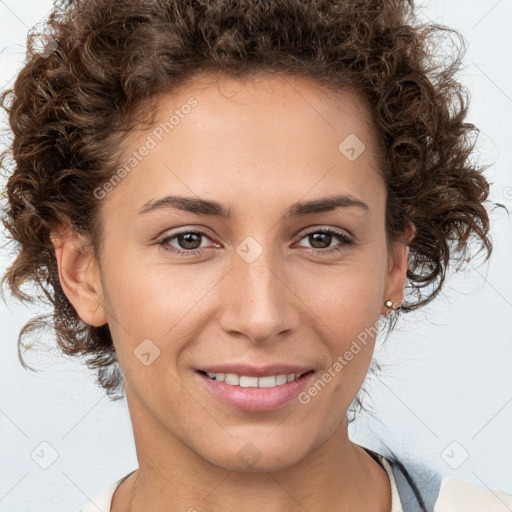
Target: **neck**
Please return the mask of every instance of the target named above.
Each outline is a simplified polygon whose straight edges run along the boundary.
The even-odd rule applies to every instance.
[[[302,459],[290,466],[272,470],[253,470],[231,471],[206,460],[157,422],[140,416],[142,410],[133,407],[133,399],[128,401],[132,418],[139,468],[118,487],[112,503],[112,512],[174,512],[207,510],[213,512],[232,512],[242,510],[246,512],[296,512],[297,510],[339,512],[362,510],[369,512],[388,512],[391,508],[391,496],[389,479],[384,469],[360,447],[348,439],[346,417],[339,425],[336,430],[324,443],[308,452]]]

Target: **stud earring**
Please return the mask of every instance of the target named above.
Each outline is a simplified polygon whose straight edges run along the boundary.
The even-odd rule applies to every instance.
[[[394,303],[390,300],[386,300],[384,304],[387,308],[391,308],[393,304]]]

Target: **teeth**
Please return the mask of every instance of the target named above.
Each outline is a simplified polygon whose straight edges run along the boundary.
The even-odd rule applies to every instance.
[[[277,375],[275,380],[275,384],[277,385],[281,385],[287,383],[287,375]]]
[[[240,376],[239,379],[239,386],[242,387],[258,387],[259,383],[258,381],[258,377],[246,376]],[[238,376],[234,376],[237,378],[238,380]]]
[[[267,388],[282,385],[295,380],[299,378],[301,374],[283,374],[259,377],[233,374],[229,373],[226,374],[222,373],[214,373],[206,372],[209,378],[231,385],[243,387],[265,387]]]
[[[266,376],[264,377],[256,378],[256,385],[260,387],[275,387],[276,385],[276,376]]]

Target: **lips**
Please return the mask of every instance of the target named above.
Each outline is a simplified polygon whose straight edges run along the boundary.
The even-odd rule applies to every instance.
[[[292,403],[303,390],[313,381],[315,374],[314,370],[307,371],[298,378],[285,384],[276,385],[271,387],[243,387],[212,379],[204,372],[200,370],[195,372],[198,384],[211,396],[216,400],[226,405],[249,412],[261,412],[274,410]],[[270,366],[258,369],[260,372],[259,377],[266,377],[261,372],[271,373],[277,371],[297,370],[298,366],[280,365],[275,367]],[[209,368],[235,371],[255,371],[254,367],[224,366],[207,367]],[[219,374],[224,372],[211,372]]]

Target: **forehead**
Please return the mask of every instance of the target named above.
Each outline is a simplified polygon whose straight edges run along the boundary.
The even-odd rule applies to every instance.
[[[279,127],[284,135],[288,132],[295,135],[301,131],[311,137],[311,131],[321,127],[322,131],[331,130],[335,136],[343,136],[347,131],[358,134],[370,145],[374,146],[378,138],[366,98],[354,90],[347,88],[335,91],[310,78],[279,74],[255,73],[245,77],[235,78],[221,74],[207,73],[200,74],[172,93],[160,95],[154,99],[157,109],[157,121],[165,122],[169,111],[178,110],[192,97],[196,98],[199,104],[194,110],[196,128],[200,128],[200,121],[209,122],[209,128],[216,122],[226,130],[235,131],[239,124],[244,127],[244,119],[258,129]],[[236,120],[235,126],[225,123],[225,119],[229,114],[231,123]],[[301,120],[299,124],[289,124],[294,120]]]
[[[313,195],[333,194],[335,188],[355,196],[361,193],[378,174],[378,161],[371,117],[363,99],[348,89],[335,94],[309,79],[283,76],[259,76],[241,80],[223,76],[203,75],[175,91],[153,98],[156,109],[155,121],[151,128],[132,132],[127,138],[125,161],[151,138],[152,148],[110,195],[109,202],[119,195],[117,207],[141,206],[155,198],[155,194],[169,193],[230,201],[235,190],[238,198],[260,197],[260,201],[281,201],[290,194],[290,205],[311,190]]]

